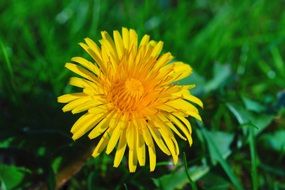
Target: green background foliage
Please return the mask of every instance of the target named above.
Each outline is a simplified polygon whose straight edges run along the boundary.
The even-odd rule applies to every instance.
[[[278,190],[285,189],[285,81],[285,11],[285,1],[281,0],[272,1],[268,0],[239,1],[229,0],[148,0],[144,1],[121,0],[65,0],[61,1],[43,0],[34,1],[22,0],[0,0],[0,156],[0,189],[88,189],[160,189],[164,190],[183,189],[222,190],[231,189],[244,190],[271,189]],[[116,29],[120,30],[122,26],[135,29],[139,35],[148,34],[155,40],[164,40],[164,51],[171,51],[175,58],[191,65],[194,71],[193,75],[181,82],[198,84],[193,93],[202,99],[205,105],[202,111],[203,124],[191,119],[194,143],[190,149],[185,142],[180,141],[181,154],[178,166],[173,166],[168,157],[158,152],[158,165],[155,172],[150,173],[148,166],[138,169],[134,175],[128,173],[126,158],[118,169],[112,167],[113,155],[109,156],[102,154],[98,159],[90,158],[90,152],[97,141],[90,141],[85,137],[76,142],[72,142],[69,129],[78,117],[62,113],[60,105],[56,102],[56,97],[74,90],[66,84],[72,73],[63,68],[72,56],[87,56],[78,45],[87,36],[98,42],[101,30],[111,32]]]

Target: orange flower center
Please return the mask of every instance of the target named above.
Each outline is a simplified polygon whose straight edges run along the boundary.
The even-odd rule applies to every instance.
[[[118,81],[114,83],[111,92],[110,100],[113,102],[116,107],[122,111],[133,111],[137,110],[139,103],[141,100],[143,96],[144,92],[144,87],[141,81],[133,78],[129,78],[123,81]]]
[[[125,81],[125,89],[127,94],[132,97],[138,97],[142,96],[143,92],[144,92],[144,88],[141,82],[142,81],[140,81],[136,79],[130,78]]]

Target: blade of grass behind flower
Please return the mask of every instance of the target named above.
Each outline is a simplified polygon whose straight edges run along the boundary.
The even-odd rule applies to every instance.
[[[6,47],[3,43],[1,39],[0,42],[0,44],[1,50],[3,54],[5,60],[4,63],[5,63],[9,74],[12,80],[14,77],[14,73],[13,75],[14,71],[13,73],[13,68],[11,64],[10,59],[9,59]]]
[[[284,61],[283,60],[279,50],[277,47],[273,47],[271,50],[271,52],[273,60],[274,66],[276,70],[280,75],[284,77],[285,75],[284,71],[285,71]]]
[[[254,134],[254,130],[255,128],[253,127],[249,127],[249,144],[251,160],[251,170],[252,184],[252,188],[253,190],[257,190],[258,188],[258,184],[257,167],[257,161],[255,149]]]
[[[197,187],[195,183],[191,178],[189,173],[188,170],[187,160],[185,152],[183,152],[183,160],[185,171],[186,174],[190,184],[191,184],[192,190],[197,190]]]
[[[18,102],[19,98],[17,95],[16,90],[14,89],[16,89],[14,81],[14,71],[10,60],[8,55],[7,48],[1,39],[0,40],[0,48],[2,52],[4,59],[4,61],[3,59],[6,68],[2,69],[5,71],[2,71],[3,76],[4,80],[6,77],[8,82],[9,80],[9,82],[7,85],[4,81],[4,86],[6,86],[8,93],[9,91],[9,96],[11,97],[14,102]],[[5,76],[6,72],[5,73],[6,69],[8,72],[8,76]]]

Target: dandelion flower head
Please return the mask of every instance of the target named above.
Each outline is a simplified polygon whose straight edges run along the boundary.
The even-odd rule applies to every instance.
[[[65,112],[70,111],[74,114],[84,112],[82,116],[76,121],[71,129],[72,137],[75,140],[87,133],[90,139],[99,138],[98,142],[91,156],[96,157],[104,151],[109,154],[114,150],[114,167],[118,167],[126,152],[128,156],[128,166],[130,172],[135,172],[137,165],[144,166],[147,159],[152,172],[156,166],[156,153],[157,149],[172,157],[174,164],[178,162],[179,147],[175,137],[177,136],[192,144],[191,131],[191,125],[186,118],[190,116],[201,120],[198,110],[194,105],[203,106],[201,100],[193,95],[189,91],[195,85],[178,85],[180,80],[190,75],[192,71],[190,65],[177,61],[173,61],[173,56],[168,52],[162,54],[163,42],[150,40],[149,35],[144,35],[140,41],[136,32],[132,29],[121,28],[123,32],[113,31],[113,38],[105,31],[101,32],[102,38],[99,46],[89,38],[79,45],[91,56],[92,60],[90,61],[82,57],[73,57],[70,63],[66,63],[65,67],[78,75],[78,77],[71,77],[69,84],[82,89],[82,92],[66,94],[58,97],[58,102],[67,104],[61,109]]]

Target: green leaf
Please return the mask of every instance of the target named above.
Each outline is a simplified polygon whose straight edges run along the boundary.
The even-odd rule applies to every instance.
[[[170,174],[163,175],[162,177],[152,179],[155,185],[161,189],[165,190],[182,189],[189,181],[185,172],[184,168],[182,168]],[[196,181],[206,174],[211,169],[206,165],[194,165],[189,168],[188,171],[190,178],[194,181]]]
[[[0,148],[5,148],[9,147],[9,146],[14,139],[15,138],[9,137],[11,138],[7,138],[5,139],[0,141]]]
[[[61,156],[59,156],[55,158],[52,162],[52,168],[55,174],[56,173],[58,172],[63,159],[63,157]]]
[[[234,135],[232,134],[227,133],[219,131],[214,131],[210,132],[207,132],[208,134],[216,145],[220,145],[216,147],[218,148],[218,150],[222,156],[223,158],[227,158],[231,153],[230,146],[234,138]],[[215,164],[219,161],[219,157],[217,153],[216,152],[215,147],[214,149],[211,145],[209,148],[210,156],[212,163]]]
[[[0,179],[2,182],[1,186],[4,187],[6,187],[6,189],[11,189],[15,188],[21,184],[23,180],[26,175],[26,174],[31,173],[26,168],[13,166],[11,165],[0,164]]]
[[[244,132],[245,132],[250,135],[249,136],[248,140],[249,140],[250,153],[251,161],[251,169],[252,185],[253,190],[257,190],[259,185],[258,182],[258,177],[257,170],[258,164],[255,147],[255,136],[264,130],[264,128],[268,126],[271,122],[273,118],[273,117],[268,115],[262,114],[254,114],[241,106],[236,104],[231,103],[227,103],[227,105],[229,109],[233,114],[236,118],[240,125],[245,126],[250,126],[247,128],[243,128]],[[254,101],[248,101],[247,99],[243,99],[248,103],[244,103],[249,107],[254,108],[253,110],[257,111],[261,111],[260,110],[256,108],[261,106],[257,106],[258,104],[252,102]]]
[[[201,180],[201,182],[203,185],[203,189],[210,190],[226,190],[230,189],[231,184],[223,177],[222,176],[221,177],[219,173],[209,172],[208,174],[204,176]]]
[[[228,103],[226,104],[229,109],[236,118],[240,125],[245,125],[249,124],[258,128],[258,130],[254,130],[255,134],[257,134],[259,133],[271,123],[273,119],[273,116],[265,114],[255,114],[251,112],[250,112],[240,105],[235,103]]]
[[[250,113],[244,109],[244,108],[237,104],[231,103],[227,103],[226,105],[236,118],[239,123],[240,124],[242,125],[248,123],[249,121]]]
[[[205,90],[207,94],[209,92],[215,90],[222,86],[227,80],[230,77],[231,73],[231,69],[229,65],[227,64],[221,65],[223,64],[216,63],[215,65],[214,63],[213,75],[214,75],[212,79],[205,85]]]
[[[7,188],[3,180],[0,178],[0,189],[3,190],[7,190]]]
[[[189,178],[187,177],[187,173],[184,172],[186,171],[181,169],[170,174],[164,175],[162,177],[154,179],[153,180],[157,187],[160,187],[165,190],[180,189],[184,187],[189,181]],[[231,154],[230,145],[233,139],[233,134],[226,133],[219,131],[215,131],[217,132],[209,132],[209,134],[215,143],[221,145],[217,147],[219,151],[220,151],[223,158],[227,157]],[[190,179],[194,182],[198,180],[204,176],[204,175],[210,171],[210,167],[208,165],[204,164],[202,165],[195,165],[188,168],[188,171]],[[219,159],[214,149],[210,148],[212,149],[209,149],[211,157],[212,160],[214,164],[217,164]]]
[[[245,106],[247,110],[252,111],[259,113],[265,111],[265,107],[259,103],[251,99],[244,96],[242,96],[242,99]]]
[[[221,152],[218,147],[222,144],[218,144],[220,145],[218,146],[212,137],[210,132],[209,132],[204,128],[202,128],[201,131],[205,138],[209,149],[211,154],[211,157],[219,163],[231,181],[237,190],[243,190],[243,188],[238,178],[234,173],[231,168],[223,157],[222,153]]]
[[[272,133],[264,134],[261,139],[265,147],[275,151],[284,153],[285,151],[285,130],[279,130]]]

